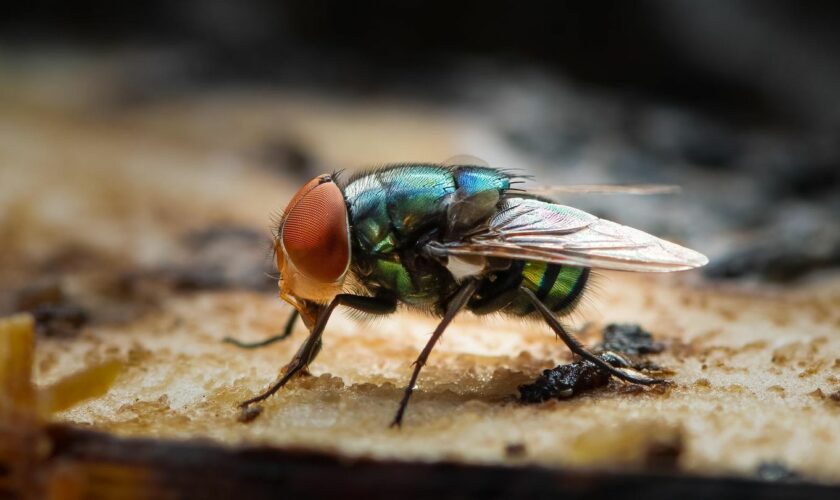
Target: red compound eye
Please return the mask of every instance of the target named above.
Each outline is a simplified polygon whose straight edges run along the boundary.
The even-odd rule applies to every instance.
[[[349,264],[350,258],[347,212],[344,197],[337,185],[327,176],[319,176],[302,187],[288,205],[281,228],[280,235],[287,257],[301,273],[314,280],[325,283],[335,282],[343,276]]]

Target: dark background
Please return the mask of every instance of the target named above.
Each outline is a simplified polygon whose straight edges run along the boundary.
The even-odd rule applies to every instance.
[[[685,209],[663,214],[628,209],[617,218],[629,223],[645,219],[713,255],[707,277],[788,281],[840,263],[840,29],[840,4],[835,2],[659,1],[625,2],[371,2],[194,0],[177,2],[159,0],[144,2],[20,2],[0,18],[0,42],[6,52],[35,52],[45,47],[95,52],[143,49],[150,55],[132,73],[122,95],[125,104],[136,105],[210,87],[298,86],[348,98],[384,96],[464,109],[480,115],[507,145],[542,164],[556,165],[544,177],[556,184],[575,169],[575,162],[593,150],[610,149],[606,181],[678,183],[686,188]],[[609,215],[626,210],[621,201],[589,206],[583,207]]]
[[[837,127],[840,122],[838,99],[840,40],[840,6],[834,2],[724,1],[561,2],[471,1],[441,3],[414,1],[395,2],[261,1],[196,0],[175,2],[161,0],[126,4],[103,1],[18,3],[0,21],[4,41],[21,44],[44,43],[81,45],[91,48],[139,44],[189,49],[196,60],[184,71],[191,78],[213,81],[270,80],[342,85],[359,92],[385,91],[396,81],[406,86],[444,80],[468,58],[481,59],[504,64],[530,64],[555,70],[586,84],[690,104],[734,118],[778,120],[788,125]],[[436,88],[431,97],[439,97],[446,92]]]

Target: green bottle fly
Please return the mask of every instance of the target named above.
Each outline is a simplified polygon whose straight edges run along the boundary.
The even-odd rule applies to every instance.
[[[275,241],[281,297],[294,306],[311,333],[286,368],[284,376],[267,391],[241,404],[244,408],[271,395],[308,366],[321,348],[321,336],[334,308],[341,304],[373,315],[394,313],[398,304],[436,314],[443,318],[418,358],[393,423],[399,426],[418,376],[436,342],[452,319],[464,308],[478,314],[498,313],[541,317],[575,353],[622,380],[639,384],[664,383],[591,354],[565,330],[558,319],[573,309],[585,291],[591,268],[644,272],[681,271],[706,264],[704,255],[632,228],[601,219],[577,209],[552,203],[512,187],[519,179],[502,170],[477,165],[395,164],[354,175],[344,183],[330,175],[321,175],[305,185],[291,200],[278,226]],[[289,335],[294,318],[278,339]]]

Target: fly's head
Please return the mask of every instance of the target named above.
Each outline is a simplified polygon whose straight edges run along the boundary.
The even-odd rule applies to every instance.
[[[350,265],[350,242],[348,214],[343,194],[329,175],[321,175],[306,183],[294,196],[283,213],[274,243],[277,265],[280,276],[279,282],[280,296],[298,310],[307,325],[311,330],[323,305],[340,293]]]

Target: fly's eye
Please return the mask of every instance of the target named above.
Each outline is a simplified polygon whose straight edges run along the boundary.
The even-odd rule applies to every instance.
[[[349,227],[344,197],[337,185],[327,176],[319,176],[306,184],[293,198],[286,210],[280,232],[280,237],[287,257],[301,273],[310,278],[323,283],[332,283],[340,279],[346,271],[350,260]]]

